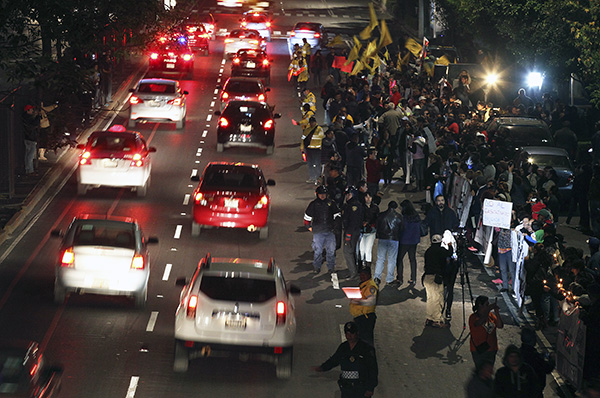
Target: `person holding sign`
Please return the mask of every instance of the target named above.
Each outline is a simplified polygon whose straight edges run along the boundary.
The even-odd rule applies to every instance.
[[[349,307],[350,313],[354,318],[354,321],[358,327],[360,338],[367,343],[374,347],[374,329],[377,317],[375,312],[378,287],[371,277],[371,269],[365,267],[360,270],[359,276],[361,282],[359,286],[361,298],[351,298]]]

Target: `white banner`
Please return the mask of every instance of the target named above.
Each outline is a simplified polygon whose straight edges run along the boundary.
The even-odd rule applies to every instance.
[[[493,227],[497,227],[505,229],[510,229],[513,203],[489,199],[485,199],[483,205],[483,225]]]

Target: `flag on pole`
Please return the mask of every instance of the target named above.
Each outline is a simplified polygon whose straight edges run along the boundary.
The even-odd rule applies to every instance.
[[[363,69],[364,69],[364,65],[361,61],[357,60],[355,64],[353,69],[350,74],[353,75],[355,75]]]
[[[378,49],[380,49],[388,45],[393,43],[393,40],[390,33],[385,20],[381,20],[380,25],[380,37],[379,42]]]
[[[384,60],[388,62],[390,61],[390,55],[386,47],[386,50],[383,56],[384,56]]]
[[[360,33],[359,35],[362,40],[368,40],[370,37],[373,30],[378,26],[378,22],[375,10],[374,11],[373,3],[369,3],[370,21],[369,25],[364,29]]]
[[[409,50],[415,57],[419,57],[420,53],[421,53],[422,47],[417,41],[412,38],[408,38],[405,44],[405,48]]]
[[[368,44],[361,57],[361,62],[365,63],[375,55],[377,50],[376,41],[375,39]]]
[[[354,46],[351,50],[348,56],[348,60],[345,63],[346,66],[355,60],[359,59],[359,52],[362,46],[362,45],[358,39],[354,35],[354,40],[355,44]]]

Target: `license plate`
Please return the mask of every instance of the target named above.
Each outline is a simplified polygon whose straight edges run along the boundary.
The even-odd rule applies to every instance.
[[[148,105],[152,107],[157,107],[161,106],[161,102],[160,101],[150,100],[152,101],[148,101]]]
[[[118,160],[114,159],[104,159],[103,164],[104,167],[107,168],[116,168],[118,165]]]
[[[241,126],[240,124],[240,131],[243,132],[251,132],[252,130],[252,125],[246,125],[242,124]]]
[[[246,319],[226,319],[225,322],[225,326],[229,328],[241,329],[245,329],[246,327]]]
[[[107,280],[104,279],[94,278],[94,280],[92,284],[92,288],[97,289],[105,289],[108,287],[108,283]]]
[[[174,69],[175,68],[175,64],[167,63],[166,66],[166,68],[170,69]]]
[[[239,203],[238,199],[225,199],[224,201],[225,207],[232,208],[238,208]]]
[[[250,61],[247,62],[247,67],[250,68],[255,68],[256,66],[256,64],[254,62]]]

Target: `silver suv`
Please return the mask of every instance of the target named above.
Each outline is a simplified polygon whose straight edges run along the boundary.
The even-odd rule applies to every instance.
[[[277,378],[290,378],[292,370],[293,346],[296,330],[295,306],[293,295],[301,293],[298,288],[285,282],[282,271],[277,267],[273,259],[267,263],[259,260],[232,258],[211,258],[208,254],[198,264],[191,279],[178,278],[176,284],[183,287],[175,320],[175,355],[173,368],[175,372],[187,372],[190,360],[211,355],[212,352],[236,352],[240,354],[255,354],[255,358],[275,363]]]

